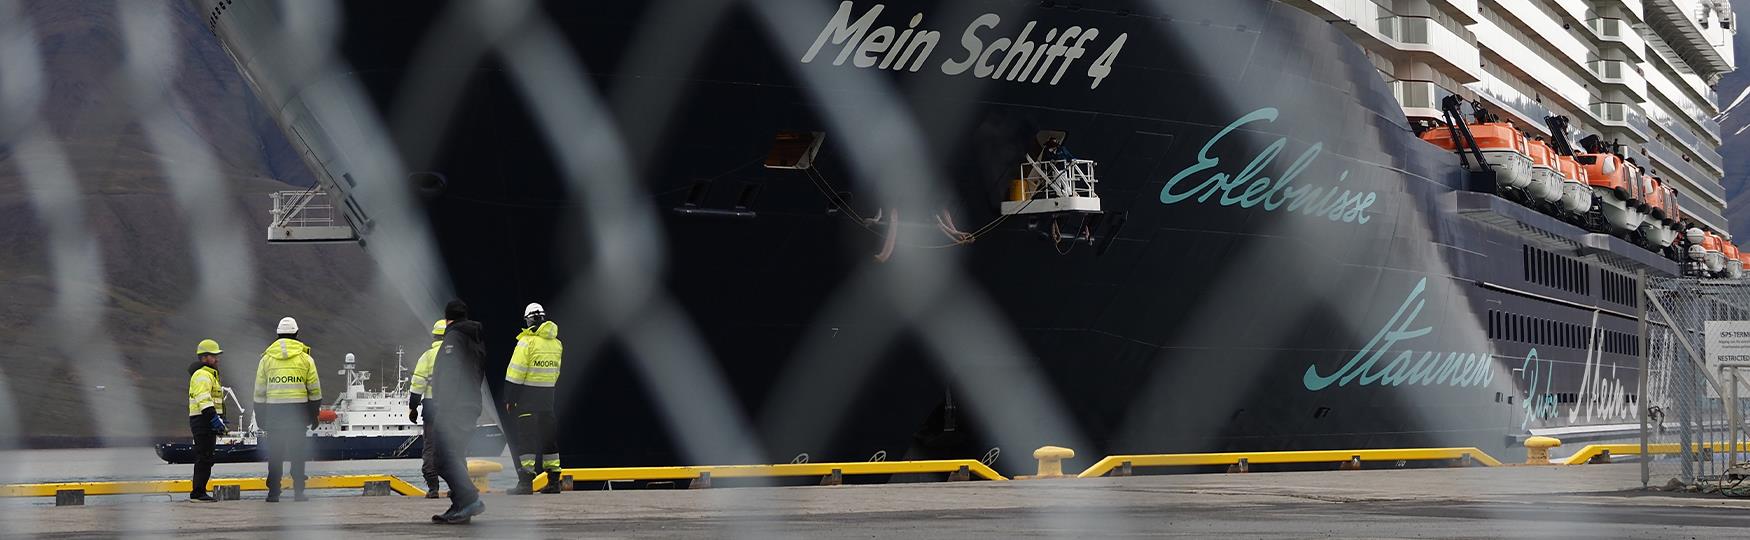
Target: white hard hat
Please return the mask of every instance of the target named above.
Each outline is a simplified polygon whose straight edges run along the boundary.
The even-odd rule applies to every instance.
[[[279,322],[277,326],[276,333],[281,334],[295,334],[299,332],[299,327],[297,321],[291,317],[284,317]]]
[[[540,313],[544,314],[544,309],[539,303],[529,303],[525,309],[524,316],[525,318],[533,314]]]
[[[346,353],[344,359],[345,363],[350,364],[355,363],[355,355],[352,353]]]

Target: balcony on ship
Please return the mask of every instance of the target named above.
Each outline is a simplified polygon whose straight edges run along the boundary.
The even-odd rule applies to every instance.
[[[1480,81],[1465,86],[1476,94],[1478,98],[1494,106],[1496,112],[1522,129],[1547,136],[1549,132],[1544,119],[1553,112],[1533,98],[1528,96],[1506,81],[1485,70]]]
[[[1648,102],[1653,103],[1668,102],[1676,106],[1657,105],[1646,108],[1650,119],[1673,132],[1680,142],[1696,153],[1716,172],[1724,172],[1723,159],[1715,148],[1719,142],[1718,123],[1710,117],[1691,95],[1684,92],[1660,69],[1654,68],[1643,71],[1656,99]],[[1705,134],[1712,138],[1704,138]]]
[[[1728,2],[1711,0],[1643,0],[1643,5],[1647,27],[1663,39],[1651,41],[1655,49],[1681,59],[1711,81],[1711,77],[1733,70],[1735,65],[1732,36],[1735,32],[1735,17]],[[1723,12],[1713,6],[1723,6]]]
[[[1517,29],[1502,28],[1492,21],[1486,19],[1471,27],[1477,38],[1482,54],[1490,63],[1531,86],[1536,95],[1541,97],[1546,106],[1576,111],[1585,109],[1591,101],[1587,88],[1565,69],[1558,66],[1543,54],[1533,50],[1516,36]]]
[[[1630,99],[1636,102],[1645,101],[1647,94],[1647,81],[1634,65],[1622,60],[1604,59],[1595,59],[1587,62],[1588,70],[1602,87],[1615,89],[1621,91]]]
[[[1713,205],[1724,205],[1726,201],[1726,194],[1720,182],[1720,177],[1711,175],[1701,170],[1692,163],[1682,159],[1682,155],[1659,140],[1649,140],[1634,146],[1640,146],[1648,157],[1652,158],[1658,170],[1667,171],[1673,173],[1693,189],[1706,193]]]
[[[1439,105],[1445,97],[1455,93],[1451,90],[1429,81],[1421,81],[1390,79],[1388,84],[1407,116],[1425,118],[1438,118],[1442,116]]]
[[[1675,151],[1687,150],[1700,158],[1699,162],[1691,162],[1709,177],[1718,177],[1724,175],[1723,159],[1714,146],[1703,140],[1683,122],[1657,102],[1649,102],[1644,111],[1651,126],[1655,128],[1657,133],[1665,137]]]
[[[1689,195],[1684,190],[1680,189],[1676,193],[1679,204],[1686,218],[1702,224],[1715,231],[1727,231],[1727,221],[1716,209],[1717,205],[1709,203],[1704,203]]]
[[[1632,60],[1644,60],[1645,41],[1629,23],[1619,18],[1597,17],[1586,20],[1586,27],[1602,41],[1618,45],[1621,50],[1632,56]]]
[[[1639,136],[1639,140],[1651,140],[1651,130],[1643,113],[1633,104],[1618,102],[1600,102],[1592,102],[1588,108],[1594,120],[1601,125],[1627,129]]]
[[[1400,14],[1372,0],[1289,0],[1292,4],[1320,15],[1333,22],[1345,23],[1345,28],[1362,46],[1398,60],[1409,60],[1427,64],[1462,84],[1477,81],[1480,75],[1479,60],[1474,37],[1467,31],[1448,28],[1432,16]],[[1446,3],[1461,12],[1468,9],[1470,13],[1454,16],[1444,10],[1440,12],[1458,24],[1474,23],[1474,2],[1455,1]],[[1430,5],[1429,9],[1440,9]]]

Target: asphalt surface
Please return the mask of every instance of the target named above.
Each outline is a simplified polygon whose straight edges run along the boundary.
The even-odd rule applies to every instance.
[[[264,503],[260,493],[246,493],[243,501],[203,504],[157,500],[79,507],[11,507],[0,510],[1,536],[77,537],[96,536],[233,538],[458,537],[503,538],[1084,538],[1088,537],[1501,538],[1743,538],[1750,529],[1750,500],[1640,493],[1638,464],[1577,466],[1188,475],[1100,479],[818,487],[762,487],[691,490],[592,491],[530,496],[487,495],[487,513],[468,526],[436,525],[428,522],[447,502],[399,497],[330,496],[305,503]]]

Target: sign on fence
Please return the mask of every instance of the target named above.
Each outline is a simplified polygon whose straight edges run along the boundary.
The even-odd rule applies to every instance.
[[[1705,345],[1705,361],[1708,374],[1719,377],[1719,361],[1750,361],[1750,321],[1725,321],[1711,320],[1704,323]],[[1706,385],[1709,398],[1718,398],[1717,392],[1710,385]]]

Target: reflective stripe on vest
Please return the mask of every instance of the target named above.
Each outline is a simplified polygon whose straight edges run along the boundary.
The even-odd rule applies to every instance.
[[[208,407],[214,408],[215,412],[222,415],[224,411],[224,400],[223,389],[216,377],[214,370],[209,367],[203,367],[192,373],[189,387],[188,416],[198,416]]]

